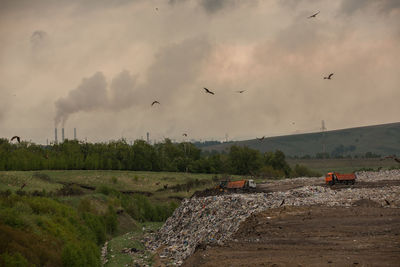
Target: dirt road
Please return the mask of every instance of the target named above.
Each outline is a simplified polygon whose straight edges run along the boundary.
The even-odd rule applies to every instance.
[[[361,200],[351,207],[335,207],[317,206],[285,207],[277,209],[273,209],[251,216],[242,224],[232,240],[223,246],[208,246],[197,249],[195,253],[185,261],[183,266],[279,266],[400,266],[400,209],[384,207],[377,203],[370,200]]]

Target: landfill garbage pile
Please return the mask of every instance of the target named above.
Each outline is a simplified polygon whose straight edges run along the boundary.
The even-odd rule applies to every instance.
[[[286,206],[322,205],[333,206],[350,206],[363,199],[367,199],[377,202],[383,207],[400,207],[400,186],[373,188],[349,188],[342,190],[332,190],[328,187],[320,186],[305,186],[291,190],[269,193],[237,194],[203,197],[195,197],[183,200],[181,205],[165,223],[158,233],[146,236],[143,241],[147,249],[158,252],[160,258],[164,259],[172,265],[179,265],[194,252],[197,246],[212,244],[224,245],[238,229],[241,223],[252,214],[268,209]],[[400,171],[392,171],[386,176],[382,175],[376,178],[384,180],[393,174],[400,180]],[[361,179],[369,179],[369,173],[361,173]]]
[[[393,170],[387,170],[376,172],[369,172],[371,171],[363,172],[357,172],[356,174],[359,181],[371,182],[375,181],[384,180],[400,180],[400,169],[397,169]]]

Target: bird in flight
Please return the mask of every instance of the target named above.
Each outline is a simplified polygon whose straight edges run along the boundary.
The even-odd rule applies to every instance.
[[[330,73],[327,77],[324,77],[324,79],[329,79],[330,81],[331,77],[335,74],[334,73]]]
[[[157,101],[153,101],[151,105],[152,106],[156,104],[160,104],[161,103]]]
[[[182,135],[186,137],[188,136],[187,133],[183,133]]]
[[[308,19],[312,18],[316,18],[316,17],[320,12],[319,10],[318,12],[308,17]]]
[[[214,92],[213,92],[206,88],[204,88],[205,92],[210,94],[214,95]]]
[[[242,93],[246,91],[247,90],[240,90],[235,92],[239,93]]]
[[[264,136],[260,138],[256,138],[260,141],[263,141],[265,138],[265,136]]]
[[[19,144],[20,142],[20,137],[18,136],[13,136],[11,139],[12,142],[15,138]]]

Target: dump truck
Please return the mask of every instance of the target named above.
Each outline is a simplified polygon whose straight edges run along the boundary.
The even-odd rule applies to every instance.
[[[335,172],[330,172],[326,174],[325,179],[326,184],[332,185],[337,184],[354,184],[356,179],[356,175],[354,173],[346,174],[342,174]]]
[[[253,181],[255,180],[241,180],[237,181],[221,181],[218,187],[220,190],[221,191],[251,191],[256,189],[256,183]]]

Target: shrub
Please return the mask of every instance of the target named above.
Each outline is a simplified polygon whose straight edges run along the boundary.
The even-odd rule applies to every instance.
[[[113,184],[117,184],[118,180],[116,177],[112,177],[111,180]]]
[[[285,174],[283,170],[277,170],[272,167],[273,166],[268,165],[267,166],[263,166],[260,171],[260,176],[264,178],[276,178],[276,179],[280,178],[285,177]]]
[[[105,185],[102,185],[100,186],[95,190],[99,193],[106,195],[113,195],[118,196],[121,194],[118,191]]]
[[[113,207],[113,206],[110,205],[109,204],[108,209],[104,216],[105,226],[108,233],[113,234],[117,229],[118,224],[117,215]]]
[[[321,176],[321,174],[317,172],[311,170],[305,166],[303,165],[296,164],[294,168],[294,170],[292,170],[291,177],[317,177]]]
[[[0,255],[0,266],[13,267],[23,267],[28,266],[28,262],[25,257],[24,257],[19,253],[17,252],[13,254],[8,254],[10,253],[6,252]]]
[[[74,184],[70,185],[66,184],[68,185],[63,185],[63,187],[62,188],[57,190],[57,195],[67,196],[74,195],[80,195],[84,194],[83,190],[77,185]]]

